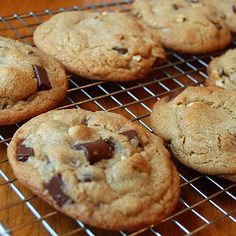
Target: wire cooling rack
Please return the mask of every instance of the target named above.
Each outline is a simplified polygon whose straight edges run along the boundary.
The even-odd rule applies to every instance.
[[[0,235],[87,235],[174,235],[204,235],[212,231],[216,235],[229,235],[229,232],[236,232],[236,184],[216,177],[205,176],[188,169],[175,161],[181,177],[181,196],[174,213],[157,226],[153,226],[134,233],[104,231],[89,227],[78,221],[73,220],[56,211],[26,189],[15,179],[5,153],[6,148],[13,134],[21,124],[17,124],[9,127],[0,127],[0,231]],[[139,123],[151,131],[149,124],[149,115],[155,102],[162,97],[187,86],[199,85],[207,79],[206,68],[210,60],[223,52],[198,56],[191,56],[168,51],[168,61],[160,67],[154,66],[148,77],[140,81],[125,83],[101,82],[79,78],[74,75],[68,74],[69,82],[69,87],[66,98],[59,108],[82,108],[92,110],[100,110],[118,112],[135,122]],[[76,6],[70,9],[48,10],[41,12],[31,12],[21,15],[15,14],[8,17],[0,17],[0,35],[17,39],[32,45],[32,35],[35,28],[56,13],[68,10],[101,11],[110,11],[114,10],[129,11],[131,0],[113,1],[97,5],[91,4],[82,7]],[[236,39],[230,47],[235,47]]]

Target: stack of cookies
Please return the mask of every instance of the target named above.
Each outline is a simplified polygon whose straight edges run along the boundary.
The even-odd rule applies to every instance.
[[[236,171],[236,106],[235,102],[236,70],[235,50],[230,50],[226,55],[216,59],[208,66],[209,78],[207,84],[211,87],[189,87],[176,97],[165,97],[155,104],[151,117],[151,123],[156,136],[120,115],[106,112],[92,112],[78,109],[51,111],[38,116],[21,126],[14,136],[8,148],[8,157],[15,174],[19,181],[58,210],[89,225],[111,230],[136,230],[159,222],[173,211],[178,200],[180,190],[179,175],[162,140],[170,142],[173,153],[183,164],[205,174],[218,175],[235,181]],[[136,0],[133,4],[133,16],[117,12],[106,13],[68,12],[60,13],[38,27],[34,33],[34,41],[37,48],[27,46],[17,41],[0,37],[0,125],[13,124],[33,117],[54,108],[65,96],[67,89],[67,79],[64,69],[88,79],[122,82],[141,79],[147,75],[154,63],[163,64],[167,58],[164,47],[184,53],[200,54],[223,49],[231,42],[231,31],[235,33],[236,2],[230,0],[220,5],[218,1],[190,0]],[[228,13],[226,5],[233,11]]]

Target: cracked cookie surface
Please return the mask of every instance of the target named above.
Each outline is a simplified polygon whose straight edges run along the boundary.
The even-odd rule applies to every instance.
[[[214,7],[219,11],[219,15],[226,23],[229,28],[232,32],[236,33],[236,0],[200,0],[206,4],[210,4],[209,5]]]
[[[225,23],[218,14],[219,14],[214,7],[205,5],[197,0],[136,0],[133,4],[132,8],[133,12],[143,24],[147,26],[160,40],[163,46],[174,50],[186,53],[203,53],[215,51],[223,48],[231,42],[231,34]]]
[[[236,91],[236,49],[231,49],[221,56],[216,58],[211,61],[207,69],[209,78],[206,81],[207,85],[212,86],[214,85],[228,90],[232,90]]]
[[[74,109],[70,110],[52,111],[34,118],[20,128],[13,137],[8,149],[8,157],[15,174],[18,180],[57,209],[74,218],[96,227],[114,230],[135,230],[158,222],[170,213],[175,206],[179,196],[180,187],[178,174],[161,139],[148,132],[142,127],[129,121],[121,115],[103,112],[91,112],[83,110]]]
[[[65,12],[54,16],[48,21],[39,26],[34,33],[34,41],[37,47],[54,57],[62,63],[67,70],[84,77],[99,80],[124,81],[136,80],[144,77],[150,70],[155,61],[162,63],[166,60],[165,51],[157,40],[149,32],[145,31],[141,25],[133,18],[123,13],[114,12],[106,13],[97,13],[77,12]]]
[[[61,65],[52,58],[46,55],[38,49],[26,45],[18,41],[8,38],[0,37],[0,125],[4,125],[13,124],[27,119],[51,109],[64,98],[67,88],[67,78],[64,70]]]
[[[214,175],[228,175],[229,177],[236,174],[236,93],[233,91],[226,91],[216,87],[188,87],[179,95],[171,100],[168,96],[155,103],[151,118],[151,123],[155,133],[163,137],[166,141],[171,142],[171,148],[176,158],[185,165],[202,173]]]

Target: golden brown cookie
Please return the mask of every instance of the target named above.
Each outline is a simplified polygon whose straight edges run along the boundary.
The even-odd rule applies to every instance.
[[[61,65],[52,58],[46,55],[38,49],[26,45],[18,41],[8,38],[0,37],[0,125],[7,125],[16,123],[30,118],[34,116],[47,111],[55,107],[59,102],[63,100],[67,90],[67,78],[64,70]]]
[[[94,13],[73,11],[75,12],[65,12],[54,16],[48,21],[39,26],[34,33],[34,41],[37,47],[46,53],[54,57],[63,64],[66,69],[81,76],[97,80],[120,81],[128,81],[143,78],[150,70],[155,61],[163,63],[166,57],[164,50],[158,41],[138,23],[130,16],[116,12]]]
[[[231,35],[230,31],[215,8],[211,6],[205,5],[198,0],[135,0],[132,7],[134,13],[138,18],[140,22],[150,29],[157,38],[159,38],[163,46],[174,50],[186,53],[192,53],[196,54],[210,52],[219,50],[227,46],[231,41]]]
[[[87,224],[101,228],[113,230],[135,230],[159,222],[173,210],[178,200],[180,188],[178,174],[161,139],[148,132],[144,128],[129,121],[121,115],[104,112],[91,112],[83,110],[73,109],[69,110],[52,111],[34,118],[20,128],[13,137],[8,149],[8,157],[15,174],[20,182],[57,209],[66,214]]]
[[[151,123],[155,133],[171,143],[171,148],[176,158],[185,165],[202,173],[213,175],[229,175],[229,177],[236,174],[236,92],[223,90],[216,87],[188,87],[180,94],[171,100],[167,97],[163,98],[155,104],[151,117]]]

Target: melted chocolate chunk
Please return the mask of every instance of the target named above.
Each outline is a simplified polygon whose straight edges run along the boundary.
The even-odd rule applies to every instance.
[[[34,150],[31,148],[27,147],[23,144],[24,140],[23,138],[21,141],[20,139],[17,149],[17,154],[16,152],[17,158],[17,160],[22,162],[26,162],[30,156],[34,156]]]
[[[172,6],[174,10],[178,10],[179,8],[176,4],[172,4]]]
[[[112,153],[114,149],[114,144],[111,145],[111,143],[106,141],[100,140],[97,141],[88,143],[78,144],[76,144],[73,148],[77,150],[83,150],[85,153],[87,159],[91,165],[103,159],[108,159],[112,158]]]
[[[138,139],[138,136],[136,131],[134,130],[130,130],[120,133],[121,134],[127,137],[128,137],[129,140],[136,138]]]
[[[66,202],[70,200],[72,203],[72,201],[69,196],[64,193],[62,187],[63,189],[64,183],[62,179],[61,174],[58,174],[54,176],[49,182],[44,184],[44,186],[49,192],[49,193],[56,202],[56,204],[60,207],[62,207]]]
[[[40,91],[44,90],[48,90],[52,88],[50,81],[49,81],[47,73],[45,69],[37,65],[33,65],[33,68],[36,80],[37,80],[37,89]]]
[[[236,14],[236,6],[234,4],[232,7],[234,13]]]
[[[115,47],[111,48],[119,53],[124,55],[125,54],[128,52],[128,49],[124,48]]]

